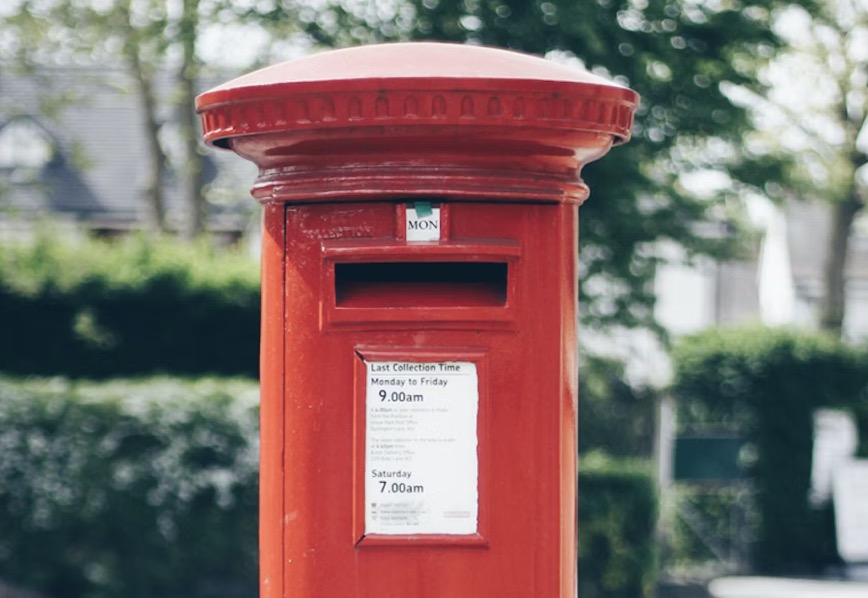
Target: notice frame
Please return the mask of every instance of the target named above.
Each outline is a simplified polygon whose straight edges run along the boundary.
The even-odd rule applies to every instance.
[[[355,348],[353,417],[354,421],[353,490],[353,535],[356,548],[380,546],[484,546],[488,544],[488,478],[488,356],[486,350],[471,348],[456,349],[381,347],[362,347]],[[474,365],[478,392],[476,410],[476,530],[463,530],[468,532],[377,533],[383,529],[368,530],[366,517],[370,517],[371,502],[365,494],[371,483],[366,455],[368,449],[367,424],[370,364],[391,364],[395,363],[429,365],[464,363]],[[395,484],[415,487],[418,482],[407,479],[395,480]],[[390,485],[393,480],[384,480]]]

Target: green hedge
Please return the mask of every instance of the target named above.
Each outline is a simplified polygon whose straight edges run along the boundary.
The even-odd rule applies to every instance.
[[[257,263],[248,256],[229,251],[215,252],[202,245],[181,244],[168,239],[131,238],[123,242],[60,242],[43,233],[32,246],[0,245],[0,359],[0,371],[8,374],[97,378],[155,374],[257,376],[258,363],[259,319],[259,276]],[[621,457],[651,457],[656,397],[647,389],[637,389],[624,382],[624,364],[608,359],[584,355],[581,369],[579,399],[582,416],[579,421],[579,451],[602,450]]]
[[[596,453],[581,458],[579,470],[579,554],[578,567],[579,595],[583,598],[648,598],[653,597],[657,574],[656,525],[658,507],[655,486],[650,467],[646,462],[614,459]]]
[[[98,384],[55,380],[20,382],[0,378],[0,580],[46,593],[54,598],[163,597],[225,598],[257,595],[257,386],[246,380],[208,379],[192,382],[159,378]]]
[[[0,364],[0,370],[8,374],[61,375],[75,377],[100,377],[161,373],[188,374],[257,375],[258,363],[259,308],[259,270],[253,258],[235,251],[215,252],[204,246],[135,238],[122,242],[57,242],[44,234],[33,244],[25,246],[0,245]]]
[[[54,598],[232,598],[257,595],[257,388],[254,382],[241,379],[204,379],[196,381],[168,378],[97,382],[56,379],[18,380],[0,377],[0,580],[47,593]],[[579,581],[583,598],[650,598],[655,574],[654,523],[657,510],[654,487],[647,465],[593,455],[581,459],[579,475]]]
[[[759,519],[752,564],[757,571],[772,573],[801,573],[818,571],[837,560],[831,508],[817,510],[810,507],[807,499],[810,482],[813,435],[812,415],[816,408],[830,406],[850,409],[858,414],[863,442],[868,438],[868,420],[865,416],[868,384],[868,355],[863,351],[847,347],[828,337],[785,330],[762,329],[711,331],[683,339],[676,347],[673,355],[675,367],[674,394],[677,398],[681,424],[696,426],[711,425],[740,429],[755,450],[756,459],[749,472],[756,490],[756,506]]]
[[[580,453],[600,451],[612,456],[627,458],[651,458],[653,454],[657,400],[655,389],[648,387],[635,387],[626,382],[625,365],[617,360],[598,356],[584,355],[580,365],[578,400],[579,404],[578,445]]]

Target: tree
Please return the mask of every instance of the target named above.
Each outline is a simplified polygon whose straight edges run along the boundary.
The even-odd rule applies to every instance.
[[[769,94],[755,89],[744,101],[752,107],[760,134],[750,142],[764,154],[785,153],[794,157],[790,171],[786,173],[784,192],[797,199],[827,202],[830,208],[832,228],[828,241],[820,322],[821,328],[841,337],[846,309],[846,271],[854,224],[868,201],[868,44],[868,3],[864,0],[816,0],[789,7],[777,17],[776,27],[787,44],[779,56],[761,75]]]
[[[198,91],[199,71],[199,60],[196,49],[200,19],[200,0],[182,0],[182,9],[177,25],[177,38],[181,48],[181,59],[177,75],[179,87],[178,108],[179,121],[185,148],[184,181],[188,212],[187,226],[183,232],[188,239],[195,238],[205,231],[205,221],[206,217],[203,191],[205,183],[204,174],[204,158],[200,150],[200,137],[196,114],[193,108]]]
[[[580,294],[585,323],[603,326],[645,326],[660,331],[654,320],[653,277],[661,258],[659,243],[672,240],[682,246],[687,256],[710,255],[720,258],[731,257],[740,245],[740,194],[746,189],[758,189],[781,176],[783,167],[779,159],[752,160],[743,151],[742,140],[752,127],[745,108],[734,103],[724,92],[725,85],[757,85],[759,69],[774,55],[781,42],[772,29],[773,10],[781,4],[773,0],[701,2],[690,0],[531,0],[404,0],[389,5],[336,1],[315,13],[303,11],[298,15],[307,32],[320,43],[331,46],[377,41],[428,39],[499,46],[582,63],[589,69],[632,87],[642,95],[632,142],[584,169],[593,196],[581,209],[582,264]]]
[[[143,115],[142,125],[148,149],[147,178],[144,191],[147,203],[150,229],[163,233],[170,229],[166,217],[165,185],[172,163],[162,138],[165,123],[161,113],[161,99],[158,90],[159,80],[175,61],[179,93],[174,100],[183,137],[184,156],[179,169],[185,182],[184,186],[189,215],[185,236],[196,236],[204,230],[203,163],[192,100],[198,90],[198,61],[196,47],[201,8],[199,0],[184,0],[180,7],[158,0],[112,0],[103,3],[85,2],[78,0],[51,0],[46,2],[21,2],[0,19],[5,32],[12,33],[17,64],[34,72],[41,65],[78,61],[119,66],[129,74],[135,85],[135,93]]]

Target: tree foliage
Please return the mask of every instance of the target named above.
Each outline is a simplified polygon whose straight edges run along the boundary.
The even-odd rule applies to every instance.
[[[216,11],[217,7],[197,0],[184,0],[180,4],[155,0],[109,0],[105,2],[90,2],[79,0],[47,0],[43,2],[20,1],[0,14],[0,23],[6,35],[4,49],[12,59],[3,66],[23,68],[38,76],[39,66],[64,64],[96,64],[123,69],[134,83],[134,91],[142,117],[142,128],[147,150],[144,191],[150,228],[161,233],[168,231],[165,183],[174,169],[183,181],[188,216],[182,230],[186,237],[195,237],[204,231],[203,161],[193,105],[198,86],[200,60],[195,50],[202,19],[207,11]],[[175,119],[179,122],[183,144],[183,156],[175,163],[166,143],[166,123]],[[167,93],[165,87],[175,87],[176,91]]]
[[[756,84],[758,69],[774,54],[780,43],[771,26],[777,2],[770,0],[743,2],[699,2],[691,0],[596,0],[588,3],[563,0],[411,0],[372,4],[335,0],[316,12],[298,12],[307,33],[323,45],[332,46],[407,39],[473,43],[509,48],[575,63],[636,89],[642,97],[632,141],[586,169],[584,175],[593,196],[581,209],[582,266],[580,291],[584,320],[590,324],[654,327],[652,278],[661,259],[660,242],[675,241],[688,258],[695,255],[731,256],[738,250],[742,228],[739,195],[745,189],[757,189],[780,176],[782,165],[776,160],[757,161],[743,152],[742,140],[752,127],[744,108],[733,103],[724,90],[726,85]]]
[[[18,41],[17,54],[44,58],[71,51],[98,60],[122,56],[144,75],[171,63],[185,83],[178,97],[187,110],[200,63],[197,39],[204,29],[242,23],[271,36],[273,47],[288,49],[287,42],[300,27],[312,43],[327,47],[404,40],[434,40],[504,47],[575,63],[636,89],[642,97],[632,141],[584,170],[593,197],[581,210],[582,262],[580,296],[585,324],[658,327],[654,320],[653,278],[660,262],[672,253],[660,249],[671,242],[684,250],[678,254],[688,259],[703,254],[721,258],[733,257],[744,244],[741,197],[748,190],[772,195],[791,172],[792,155],[764,151],[745,143],[756,127],[745,104],[734,101],[733,89],[748,89],[763,98],[770,82],[760,75],[782,46],[785,32],[773,27],[782,8],[794,6],[814,7],[820,0],[697,1],[693,0],[393,0],[374,2],[355,0],[269,0],[235,3],[218,0],[187,0],[171,3],[123,0],[93,3],[76,0],[48,0],[38,3],[24,2],[4,23]],[[197,170],[194,131],[187,111],[180,127],[187,142],[188,195],[201,184],[201,170]],[[159,163],[159,145],[153,145],[152,160]]]
[[[751,152],[767,156],[791,155],[792,164],[776,194],[784,198],[825,202],[830,206],[831,232],[826,249],[826,261],[820,325],[827,330],[841,336],[845,318],[847,261],[855,224],[868,201],[868,55],[868,3],[863,0],[812,0],[790,6],[780,14],[774,26],[786,43],[772,64],[760,73],[760,80],[771,89],[771,94],[745,85],[743,100],[750,107],[759,132],[746,141]]]

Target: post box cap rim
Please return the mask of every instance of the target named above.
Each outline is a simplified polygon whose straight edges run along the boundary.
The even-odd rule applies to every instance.
[[[278,64],[244,75],[200,95],[196,100],[197,111],[202,115],[204,137],[209,144],[227,148],[229,138],[282,131],[353,129],[362,134],[363,129],[402,126],[417,130],[448,125],[463,128],[495,123],[503,129],[529,129],[602,132],[612,135],[617,145],[628,139],[639,94],[586,71],[534,56],[501,49],[445,43],[415,42],[373,45],[330,51]]]
[[[637,95],[626,87],[577,67],[562,64],[529,54],[497,48],[438,42],[403,42],[370,45],[326,51],[271,65],[233,79],[202,94],[196,103],[200,109],[215,101],[230,99],[251,99],[257,95],[257,91],[287,86],[314,86],[335,82],[357,85],[367,80],[375,85],[384,81],[464,80],[477,82],[516,81],[580,84]]]

